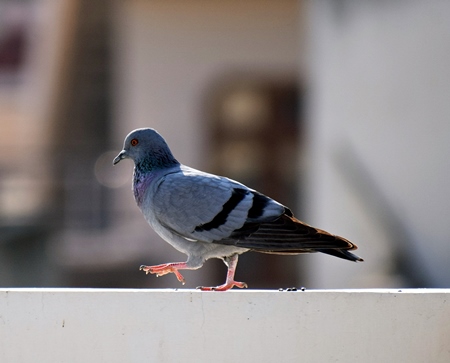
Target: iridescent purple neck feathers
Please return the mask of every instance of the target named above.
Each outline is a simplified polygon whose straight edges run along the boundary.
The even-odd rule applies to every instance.
[[[152,179],[152,173],[143,173],[137,169],[135,166],[133,178],[133,183],[132,187],[135,199],[138,206],[142,205],[143,198],[148,186]]]
[[[145,193],[151,182],[163,174],[169,169],[180,165],[178,161],[173,157],[171,153],[164,150],[164,152],[159,153],[155,153],[147,157],[135,162],[135,165],[133,179],[133,191],[135,199],[138,205],[141,206]]]

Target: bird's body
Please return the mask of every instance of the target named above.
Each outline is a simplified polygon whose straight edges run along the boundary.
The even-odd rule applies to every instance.
[[[178,270],[185,269],[199,269],[209,258],[220,258],[229,266],[226,284],[213,288],[200,288],[204,290],[227,290],[233,286],[246,287],[245,283],[234,281],[234,273],[239,255],[250,250],[264,253],[285,254],[295,254],[313,252],[322,252],[353,261],[363,260],[347,251],[356,249],[356,245],[345,239],[310,226],[296,219],[288,208],[270,198],[231,179],[203,172],[180,164],[173,156],[164,139],[154,129],[139,129],[132,132],[126,137],[123,150],[114,160],[114,165],[124,158],[132,158],[135,163],[133,182],[133,190],[136,202],[150,226],[166,241],[188,257],[186,262],[165,264],[156,266],[141,266],[141,270],[159,275],[175,273],[178,279],[184,283],[184,279]]]

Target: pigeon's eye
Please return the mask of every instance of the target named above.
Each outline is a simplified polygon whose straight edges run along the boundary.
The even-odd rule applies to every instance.
[[[136,146],[138,144],[138,140],[136,139],[132,139],[130,143],[132,147],[133,146]]]

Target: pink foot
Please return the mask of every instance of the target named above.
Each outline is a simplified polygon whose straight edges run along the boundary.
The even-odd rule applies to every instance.
[[[202,291],[226,291],[230,289],[235,286],[239,288],[247,288],[248,286],[247,284],[243,282],[239,282],[232,280],[233,281],[228,281],[224,284],[219,286],[213,287],[200,287],[196,288],[199,289]]]
[[[186,269],[186,263],[166,263],[168,264],[164,264],[152,266],[141,265],[139,269],[140,270],[145,271],[146,274],[150,273],[152,274],[156,274],[157,277],[165,275],[169,273],[174,273],[179,281],[184,285],[185,284],[185,280],[184,278],[178,270],[181,269]]]
[[[230,289],[235,286],[239,288],[248,288],[247,284],[243,282],[238,282],[234,280],[235,272],[238,260],[238,255],[236,254],[225,258],[224,261],[228,266],[227,277],[225,284],[215,287],[197,287],[202,291],[226,291]]]

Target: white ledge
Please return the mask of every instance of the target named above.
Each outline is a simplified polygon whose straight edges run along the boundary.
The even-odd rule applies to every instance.
[[[270,290],[233,290],[226,292],[203,292],[185,289],[117,289],[16,288],[0,290],[0,362],[242,362],[415,362],[450,362],[450,289],[301,290],[293,292]]]

